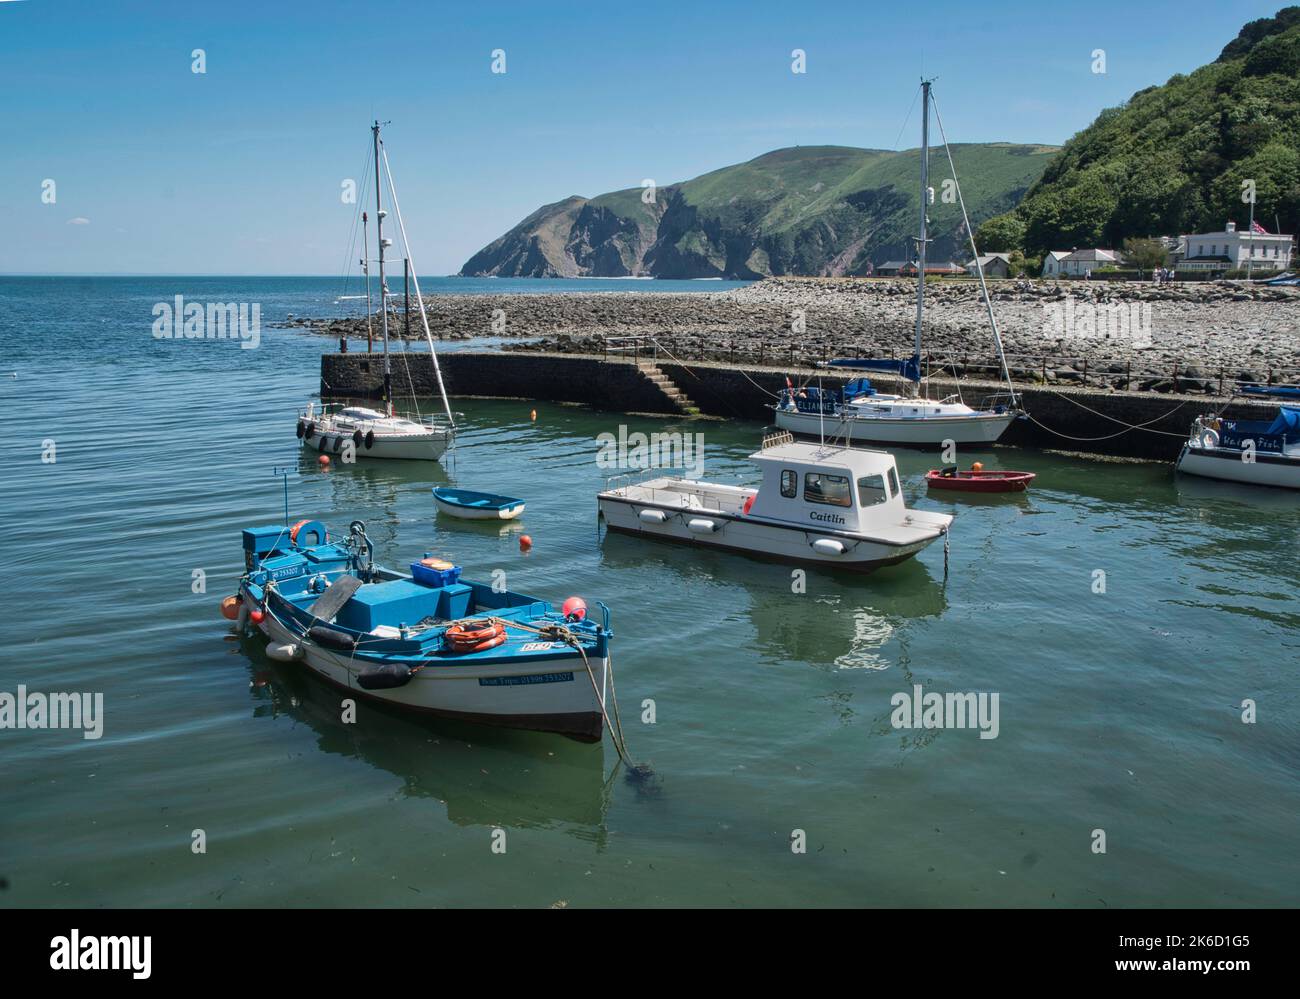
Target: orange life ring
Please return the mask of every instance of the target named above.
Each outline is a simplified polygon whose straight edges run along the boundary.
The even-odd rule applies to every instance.
[[[317,521],[301,520],[292,526],[290,533],[291,543],[297,545],[300,532],[305,528],[308,533],[313,533],[317,535],[317,543],[322,545],[328,542],[327,532],[324,525]]]
[[[447,628],[445,634],[446,640],[454,652],[475,652],[487,650],[503,644],[507,639],[505,627],[501,622],[463,622],[454,624]],[[471,625],[484,623],[487,627],[471,628]]]

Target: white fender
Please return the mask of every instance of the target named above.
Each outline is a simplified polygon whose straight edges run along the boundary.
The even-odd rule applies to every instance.
[[[298,645],[290,643],[271,643],[266,646],[266,653],[269,658],[282,662],[290,662],[300,657],[300,649]]]
[[[839,556],[844,554],[846,550],[845,545],[840,541],[826,538],[822,538],[813,542],[812,546],[813,550],[820,554],[830,556]]]
[[[651,524],[660,524],[666,521],[667,515],[664,511],[655,509],[642,509],[638,515],[639,519],[643,522]]]
[[[692,533],[701,534],[707,534],[715,532],[718,528],[717,522],[713,520],[705,518],[693,518],[687,523],[688,528]]]
[[[240,600],[235,625],[237,629],[243,630],[247,625],[249,618],[249,606],[245,600]]]

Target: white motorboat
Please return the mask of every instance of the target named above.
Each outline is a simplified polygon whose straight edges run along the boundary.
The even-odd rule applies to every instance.
[[[1286,488],[1300,489],[1300,407],[1282,406],[1273,421],[1226,420],[1211,416],[1198,417],[1194,422],[1188,441],[1184,443],[1176,467],[1179,472],[1222,480]]]
[[[454,442],[455,422],[448,400],[415,269],[387,159],[380,136],[380,122],[372,126],[380,308],[382,339],[382,411],[354,405],[309,404],[299,415],[296,432],[303,443],[325,454],[342,455],[349,460],[357,457],[422,460],[439,460]],[[421,320],[446,417],[445,425],[419,414],[398,416],[393,409],[391,357],[389,347],[389,293],[385,275],[386,251],[393,243],[382,234],[386,215],[382,202],[381,163],[396,214],[404,249],[407,277],[413,282]],[[368,331],[370,316],[370,260],[363,254],[360,267],[365,276]],[[363,247],[368,241],[367,215],[362,211]],[[408,364],[405,349],[398,355],[404,365]],[[409,298],[406,313],[409,334],[410,315]]]
[[[996,442],[1020,413],[1019,401],[1010,377],[980,258],[945,136],[944,145],[976,264],[976,268],[1007,390],[1004,402],[992,401],[979,410],[966,404],[959,394],[935,401],[928,398],[928,382],[922,371],[922,339],[925,299],[929,207],[935,195],[929,183],[931,80],[921,81],[923,99],[920,186],[920,234],[915,238],[917,249],[917,288],[914,351],[909,359],[843,359],[830,362],[827,367],[888,371],[905,378],[912,388],[908,396],[877,393],[866,378],[854,379],[845,389],[828,392],[813,386],[795,387],[788,382],[774,407],[777,427],[807,437],[842,439],[848,443],[893,444],[923,447],[943,446],[950,441],[957,444],[986,444]],[[942,122],[936,106],[935,114],[942,134]]]
[[[948,532],[953,516],[905,507],[894,458],[887,452],[798,442],[787,432],[766,437],[761,450],[751,456],[763,473],[758,489],[667,477],[616,486],[612,479],[598,496],[599,513],[610,530],[735,552],[776,561],[869,571],[906,560]]]
[[[364,407],[322,405],[318,411],[315,403],[310,403],[300,415],[297,430],[298,437],[307,445],[324,454],[335,455],[342,453],[351,440],[353,455],[372,458],[438,460],[445,453],[453,438],[450,428],[420,419],[386,414]]]

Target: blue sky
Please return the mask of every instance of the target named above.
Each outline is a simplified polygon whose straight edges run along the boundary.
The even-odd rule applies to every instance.
[[[1212,60],[1246,21],[1274,14],[1284,1],[1093,0],[1086,5],[859,2],[662,2],[658,3],[472,2],[97,2],[90,0],[0,0],[0,273],[339,274],[346,258],[353,209],[339,199],[343,179],[360,175],[373,117],[390,121],[385,138],[420,273],[451,274],[474,252],[545,202],[639,185],[645,177],[667,184],[789,145],[916,146],[916,115],[898,140],[920,74],[932,74],[951,141],[1061,142],[1134,92]],[[794,48],[807,52],[807,73],[790,72]],[[506,74],[490,72],[494,49],[506,50]],[[1106,51],[1107,73],[1090,71],[1095,48]],[[206,74],[190,70],[195,47],[206,53]],[[55,180],[56,203],[42,203],[42,181]]]

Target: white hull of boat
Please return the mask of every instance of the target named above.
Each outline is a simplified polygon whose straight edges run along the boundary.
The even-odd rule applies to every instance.
[[[1226,481],[1285,488],[1300,489],[1300,456],[1285,456],[1257,454],[1254,461],[1243,461],[1241,450],[1228,448],[1203,448],[1185,444],[1176,465],[1178,472]]]
[[[362,458],[402,459],[417,460],[439,460],[449,447],[450,436],[445,430],[432,430],[426,433],[375,434],[372,447],[367,449],[364,444],[355,447],[355,457]],[[351,439],[351,434],[322,433],[318,431],[303,438],[306,444],[319,452],[334,456],[342,453],[342,441]]]
[[[950,440],[957,444],[990,444],[996,442],[1015,418],[1015,413],[976,413],[958,416],[894,417],[856,416],[844,419],[834,416],[777,409],[774,420],[778,427],[804,437],[846,440],[851,443],[891,444],[926,447],[940,447]]]
[[[442,500],[435,494],[434,499],[435,505],[440,512],[460,519],[498,521],[515,519],[524,512],[525,504],[499,510],[495,509],[477,509],[460,505],[448,503]]]
[[[849,533],[764,522],[751,517],[730,515],[707,509],[683,509],[602,493],[598,498],[599,510],[611,530],[669,541],[687,543],[785,563],[803,563],[864,572],[907,560],[942,536],[941,528],[929,522],[925,512],[912,511],[917,520],[912,540],[899,544],[885,543]],[[647,511],[661,510],[665,516],[660,523],[641,515]],[[827,547],[843,549],[836,555],[817,549],[818,542],[833,542]]]
[[[603,731],[601,705],[606,695],[608,659],[589,657],[591,676],[579,655],[558,661],[473,664],[465,661],[445,666],[429,666],[414,675],[406,685],[391,689],[363,690],[356,681],[362,667],[346,655],[307,641],[302,641],[269,613],[258,627],[271,642],[295,648],[295,657],[326,681],[353,694],[411,710],[506,727],[555,732],[587,741],[598,741]]]

